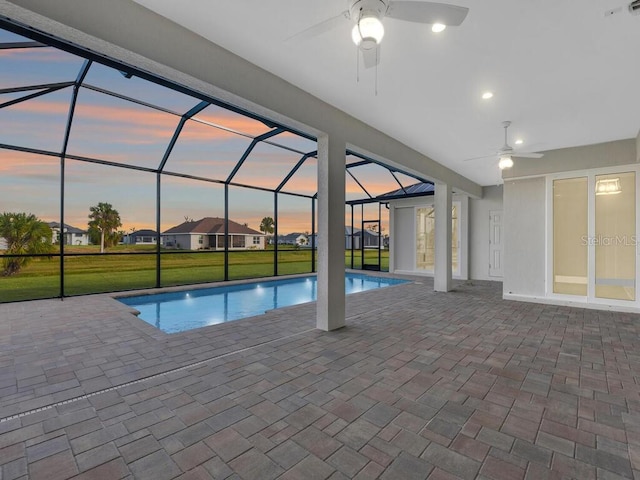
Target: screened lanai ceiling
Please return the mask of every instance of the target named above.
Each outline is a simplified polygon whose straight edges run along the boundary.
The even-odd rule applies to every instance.
[[[336,28],[287,39],[348,9],[349,0],[182,0],[134,0],[141,5],[194,32],[398,140],[481,185],[493,185],[501,181],[495,153],[504,143],[501,121],[512,120],[511,141],[522,139],[522,145],[513,147],[533,152],[632,138],[638,134],[640,115],[637,87],[640,72],[637,49],[640,44],[640,16],[628,13],[629,0],[454,0],[442,2],[470,8],[462,25],[434,34],[429,25],[386,18],[378,68],[364,69],[351,38],[352,21],[333,22]],[[490,90],[495,96],[486,102],[481,95]],[[471,162],[465,159],[487,155]]]
[[[107,197],[115,204],[119,198],[135,205],[125,223],[132,228],[155,228],[152,204],[156,195],[156,180],[147,173],[162,173],[164,202],[169,204],[162,212],[162,229],[175,225],[185,217],[196,218],[222,212],[221,192],[213,186],[250,187],[242,193],[232,189],[230,196],[236,198],[234,215],[251,224],[258,220],[251,217],[252,202],[265,203],[259,192],[276,192],[301,198],[315,198],[317,167],[315,140],[269,121],[209,99],[187,94],[111,66],[107,66],[4,30],[0,30],[0,157],[2,210],[25,211],[25,202],[39,217],[57,219],[60,174],[59,157],[65,157],[65,220],[71,224],[86,224],[86,206]],[[349,151],[346,157],[346,200],[367,199],[416,183],[416,178],[386,167]],[[201,197],[206,202],[188,203],[190,197]]]

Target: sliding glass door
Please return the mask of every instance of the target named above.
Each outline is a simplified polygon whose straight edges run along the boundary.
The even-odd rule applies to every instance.
[[[595,236],[593,240],[595,251],[595,297],[602,298],[635,301],[636,271],[636,243],[635,172],[628,172],[610,175],[599,175],[595,177]]]
[[[588,236],[588,177],[553,180],[553,270],[553,293],[587,296],[588,283],[588,255],[587,244],[585,240]]]
[[[435,210],[432,204],[424,207],[416,207],[416,269],[430,272],[434,272],[435,258]],[[454,202],[452,206],[452,275],[460,275],[460,213],[461,207],[460,202]]]
[[[636,173],[632,171],[601,174],[589,174],[572,178],[561,178],[552,180],[552,260],[552,294],[586,297],[587,301],[602,303],[606,300],[635,302],[637,271],[636,264],[637,222],[636,199]]]

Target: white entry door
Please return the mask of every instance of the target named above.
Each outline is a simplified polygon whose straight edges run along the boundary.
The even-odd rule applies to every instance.
[[[490,211],[490,246],[489,259],[489,276],[496,277],[503,277],[503,246],[502,223],[503,213],[500,209],[495,211]]]

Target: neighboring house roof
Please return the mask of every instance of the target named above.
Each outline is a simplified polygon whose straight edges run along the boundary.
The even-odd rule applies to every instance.
[[[156,231],[148,229],[141,229],[143,230],[139,230],[129,233],[128,235],[132,237],[139,236],[155,236],[157,235]]]
[[[405,197],[418,196],[433,195],[435,190],[433,183],[424,182],[420,182],[406,187],[404,189],[399,189],[379,195],[377,198],[382,199],[401,198]]]
[[[278,238],[279,241],[288,241],[292,242],[296,241],[299,237],[307,237],[307,235],[303,233],[292,233],[284,235],[279,235]]]
[[[67,224],[63,224],[64,228],[63,227],[64,233],[88,233],[87,230],[82,230],[78,228],[71,226]],[[60,230],[60,223],[58,222],[48,222],[47,225],[52,229]]]
[[[378,232],[371,230],[365,229],[364,232],[369,235],[378,236]],[[345,226],[345,235],[348,235],[347,236],[352,234],[352,230],[350,226]],[[353,234],[355,235],[359,235],[361,231],[361,229],[355,228],[353,228]]]
[[[225,224],[224,219],[217,217],[206,217],[196,221],[184,222],[163,232],[163,234],[225,234]],[[229,219],[229,234],[261,235],[265,235],[261,232],[257,231],[233,221]]]

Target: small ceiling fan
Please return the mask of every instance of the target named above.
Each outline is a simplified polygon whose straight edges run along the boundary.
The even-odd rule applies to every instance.
[[[468,8],[454,5],[430,2],[401,0],[348,0],[348,9],[335,16],[310,27],[286,39],[288,42],[316,36],[338,27],[346,20],[353,21],[352,39],[363,55],[365,68],[375,67],[380,61],[379,46],[384,34],[383,18],[388,17],[399,20],[432,25],[432,31],[439,32],[443,30],[448,26],[459,26],[467,16]]]
[[[504,145],[497,151],[494,154],[466,159],[463,161],[470,161],[497,156],[499,160],[498,166],[502,170],[513,167],[513,156],[525,158],[541,158],[544,154],[541,153],[517,151],[508,144],[508,129],[511,124],[511,121],[503,121],[502,125],[504,129]]]

